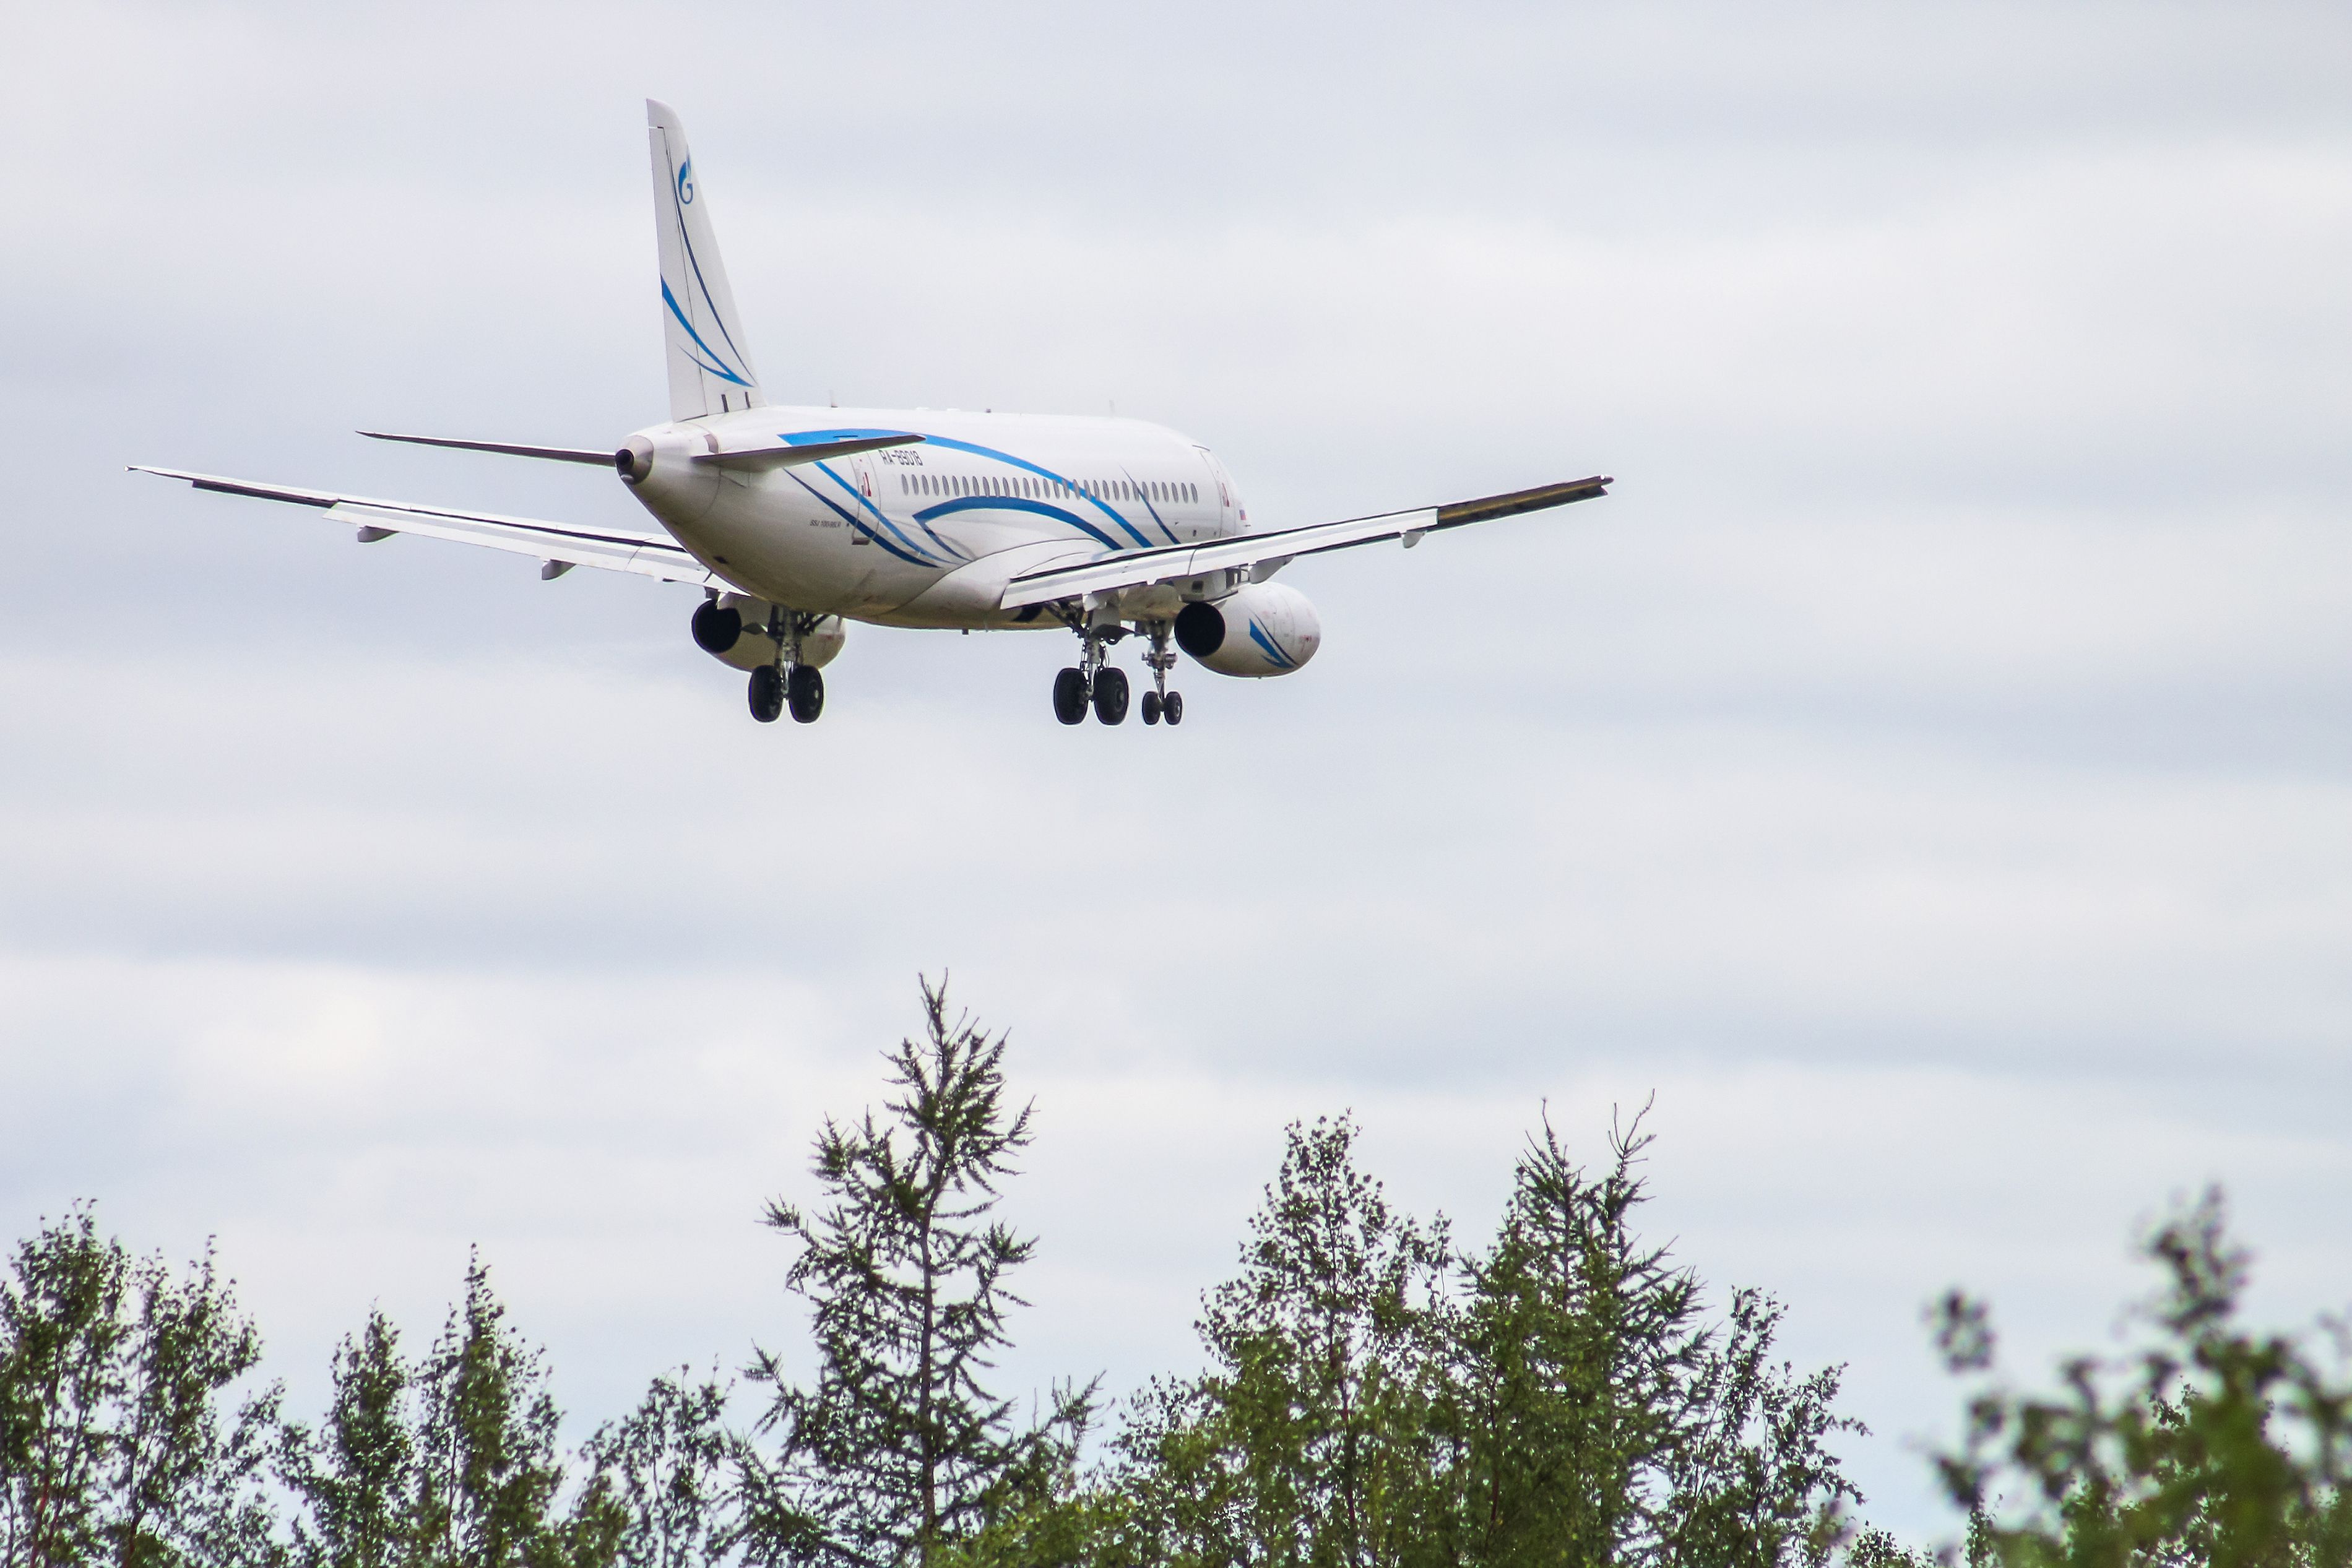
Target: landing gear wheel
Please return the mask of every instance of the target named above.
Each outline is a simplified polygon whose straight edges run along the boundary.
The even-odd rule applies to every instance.
[[[813,722],[823,713],[824,692],[821,672],[813,666],[801,664],[793,667],[787,685],[787,695],[792,716],[796,722],[804,724]]]
[[[1103,725],[1113,726],[1122,723],[1127,715],[1129,699],[1129,686],[1124,670],[1106,667],[1097,674],[1093,701],[1096,716]]]
[[[1162,701],[1161,706],[1166,723],[1171,727],[1181,724],[1183,712],[1183,702],[1180,693],[1167,693]]]
[[[755,719],[762,723],[773,723],[780,716],[785,704],[785,684],[782,672],[773,665],[762,665],[751,671],[748,693],[750,711]]]
[[[1084,721],[1087,711],[1088,701],[1084,673],[1077,668],[1065,668],[1056,674],[1054,686],[1054,707],[1056,718],[1065,725],[1076,725]]]
[[[1158,691],[1146,691],[1139,700],[1140,718],[1146,726],[1155,726],[1160,721],[1162,711],[1162,701]]]

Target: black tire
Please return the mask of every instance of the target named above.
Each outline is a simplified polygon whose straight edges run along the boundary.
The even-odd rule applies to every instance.
[[[772,723],[780,716],[785,703],[785,685],[781,672],[773,665],[763,665],[751,672],[748,692],[750,710],[755,719],[762,723]]]
[[[1123,722],[1128,713],[1129,702],[1129,685],[1125,673],[1119,669],[1106,667],[1097,673],[1093,700],[1095,715],[1101,724],[1115,726]]]
[[[1139,702],[1140,716],[1143,723],[1148,726],[1155,726],[1160,722],[1161,716],[1161,700],[1159,693],[1155,690],[1144,692]]]
[[[805,724],[813,722],[820,716],[824,704],[824,690],[821,671],[812,666],[799,664],[792,668],[787,685],[788,703],[795,722]]]
[[[1170,692],[1166,695],[1162,705],[1165,722],[1171,727],[1181,724],[1183,711],[1183,703],[1180,693]]]
[[[707,601],[694,611],[690,624],[691,634],[698,646],[715,656],[726,653],[735,646],[742,632],[742,618],[736,610],[720,607],[716,601]]]
[[[1065,668],[1056,674],[1054,686],[1054,707],[1056,718],[1065,725],[1076,725],[1084,721],[1087,712],[1088,703],[1084,674],[1077,668]]]

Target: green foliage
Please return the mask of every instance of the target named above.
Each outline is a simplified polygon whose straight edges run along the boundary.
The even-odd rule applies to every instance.
[[[697,1383],[683,1367],[676,1377],[656,1377],[635,1412],[593,1435],[583,1451],[591,1474],[577,1512],[589,1557],[624,1568],[702,1568],[731,1558],[735,1533],[727,1513],[726,1498],[739,1441],[723,1424],[730,1389],[714,1376]]]
[[[1426,1231],[1391,1210],[1380,1186],[1353,1163],[1354,1124],[1344,1119],[1290,1128],[1283,1164],[1244,1248],[1242,1274],[1209,1293],[1199,1327],[1212,1368],[1199,1379],[1155,1381],[1118,1440],[1117,1486],[1133,1511],[1121,1521],[1144,1561],[1214,1563],[1266,1561],[1318,1565],[1405,1560],[1442,1504],[1431,1459],[1433,1407],[1441,1389],[1443,1337],[1436,1301],[1448,1256],[1443,1227]]]
[[[0,1282],[0,1560],[12,1563],[107,1563],[131,1568],[273,1563],[278,1550],[264,1485],[279,1393],[269,1387],[228,1415],[221,1397],[258,1362],[259,1338],[207,1253],[178,1276],[158,1257],[134,1261],[117,1240],[100,1239],[87,1206],[19,1246],[9,1279]]]
[[[1469,1298],[1454,1355],[1463,1441],[1458,1459],[1463,1552],[1472,1562],[1496,1563],[1615,1563],[1658,1538],[1657,1477],[1676,1451],[1691,1412],[1690,1385],[1705,1367],[1708,1344],[1696,1276],[1670,1265],[1665,1249],[1640,1242],[1630,1220],[1646,1196],[1636,1166],[1648,1142],[1634,1131],[1612,1139],[1612,1167],[1595,1182],[1570,1162],[1549,1125],[1528,1145],[1516,1167],[1513,1193],[1492,1249],[1465,1265]]]
[[[586,1487],[570,1511],[558,1506],[565,1474],[556,1440],[559,1420],[542,1354],[514,1333],[478,1256],[468,1261],[464,1296],[421,1362],[411,1365],[400,1354],[398,1331],[379,1310],[334,1355],[330,1408],[318,1431],[288,1424],[278,1438],[278,1476],[297,1503],[290,1553],[298,1568],[597,1568],[620,1560],[625,1523],[604,1490]]]
[[[564,1476],[555,1446],[560,1415],[548,1390],[543,1354],[523,1343],[504,1322],[505,1309],[489,1290],[487,1269],[477,1257],[469,1260],[464,1295],[416,1375],[421,1406],[415,1445],[417,1563],[427,1568],[532,1568],[562,1561],[569,1542],[551,1511]]]
[[[1947,1492],[1975,1519],[1969,1559],[2011,1568],[2160,1568],[2176,1563],[2232,1568],[2343,1564],[2352,1561],[2352,1499],[2345,1486],[2352,1452],[2352,1382],[2345,1377],[2347,1342],[2338,1324],[2332,1370],[2292,1337],[2247,1333],[2235,1321],[2246,1278],[2246,1254],[2228,1240],[2221,1195],[2213,1192],[2158,1227],[2145,1247],[2167,1282],[2139,1314],[2153,1341],[2135,1354],[2109,1362],[2084,1356],[2063,1364],[2058,1394],[2025,1396],[1995,1384],[1969,1399],[1963,1448],[1937,1459]],[[1954,1291],[1933,1311],[1939,1344],[1955,1373],[1990,1372],[1995,1336],[1984,1305]]]
[[[989,1392],[982,1380],[1005,1337],[1005,1311],[1019,1302],[1005,1277],[1032,1257],[1035,1244],[990,1218],[1012,1157],[1029,1142],[1029,1108],[1007,1109],[1001,1070],[1003,1044],[964,1019],[949,1022],[945,991],[923,983],[924,1040],[903,1040],[887,1058],[897,1097],[852,1126],[827,1121],[815,1144],[814,1173],[829,1201],[819,1213],[778,1200],[766,1222],[799,1246],[788,1285],[812,1301],[820,1371],[814,1387],[795,1387],[777,1357],[759,1351],[749,1375],[777,1389],[760,1427],[779,1437],[773,1458],[747,1464],[740,1497],[747,1549],[756,1561],[884,1565],[924,1562],[1047,1491],[1084,1430],[1093,1390],[1061,1390],[1045,1422],[1018,1430],[1010,1401]]]
[[[392,1568],[409,1562],[417,1545],[415,1437],[408,1410],[412,1374],[398,1354],[398,1331],[380,1311],[373,1311],[357,1339],[346,1337],[333,1358],[330,1412],[315,1437],[303,1427],[289,1425],[280,1442],[279,1474],[286,1486],[303,1506],[294,1520],[294,1559],[303,1568]]]
[[[1443,1221],[1425,1228],[1397,1214],[1352,1158],[1356,1128],[1345,1120],[1292,1126],[1282,1167],[1244,1248],[1242,1274],[1209,1295],[1200,1328],[1211,1366],[1197,1379],[1156,1382],[1138,1402],[1099,1484],[1025,1521],[1058,1561],[1097,1564],[1509,1565],[1666,1563],[1746,1567],[1824,1561],[1842,1532],[1841,1505],[1858,1499],[1825,1443],[1855,1424],[1834,1416],[1835,1372],[1802,1376],[1769,1359],[1780,1309],[1754,1291],[1735,1294],[1726,1323],[1705,1322],[1697,1279],[1633,1233],[1631,1216],[1644,1199],[1640,1125],[1612,1139],[1612,1166],[1595,1180],[1571,1164],[1548,1126],[1522,1156],[1497,1239],[1484,1254],[1454,1256]]]

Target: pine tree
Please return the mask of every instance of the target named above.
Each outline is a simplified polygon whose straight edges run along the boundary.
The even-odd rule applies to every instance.
[[[1631,1129],[1612,1132],[1612,1167],[1596,1182],[1570,1162],[1549,1124],[1529,1142],[1516,1168],[1513,1194],[1493,1248],[1464,1269],[1469,1298],[1453,1358],[1459,1405],[1464,1541],[1474,1561],[1494,1564],[1610,1564],[1633,1560],[1654,1536],[1655,1475],[1679,1439],[1690,1405],[1686,1390],[1708,1346],[1696,1277],[1635,1236],[1631,1218],[1646,1196],[1637,1167],[1650,1141],[1636,1117]]]
[[[1011,1403],[985,1387],[992,1354],[1007,1343],[1008,1275],[1033,1257],[1035,1243],[990,1218],[1013,1156],[1030,1141],[1030,1110],[1007,1108],[1001,1068],[1005,1044],[963,1017],[950,1023],[944,989],[923,983],[924,1040],[903,1040],[887,1059],[896,1097],[853,1125],[826,1122],[815,1143],[814,1173],[828,1199],[818,1212],[778,1200],[765,1220],[800,1248],[787,1283],[812,1303],[819,1368],[814,1387],[793,1386],[778,1357],[760,1350],[749,1375],[777,1388],[760,1429],[779,1438],[772,1458],[748,1469],[740,1498],[747,1547],[757,1561],[869,1565],[923,1564],[1049,1487],[1086,1423],[1093,1390],[1059,1390],[1043,1424],[1017,1429]]]

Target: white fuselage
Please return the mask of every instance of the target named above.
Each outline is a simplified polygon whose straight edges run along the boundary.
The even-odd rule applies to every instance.
[[[943,628],[1059,624],[1031,611],[1003,612],[998,600],[1013,574],[1105,551],[1202,541],[1248,531],[1247,517],[1230,478],[1208,449],[1166,428],[1136,420],[923,410],[760,407],[648,428],[631,444],[650,448],[650,470],[634,483],[639,500],[688,550],[747,593],[794,610],[894,625]],[[694,455],[793,439],[844,441],[903,432],[924,440],[832,460],[764,468],[694,464]],[[1122,595],[1115,612],[1127,618],[1173,614],[1188,585],[1169,585]]]

